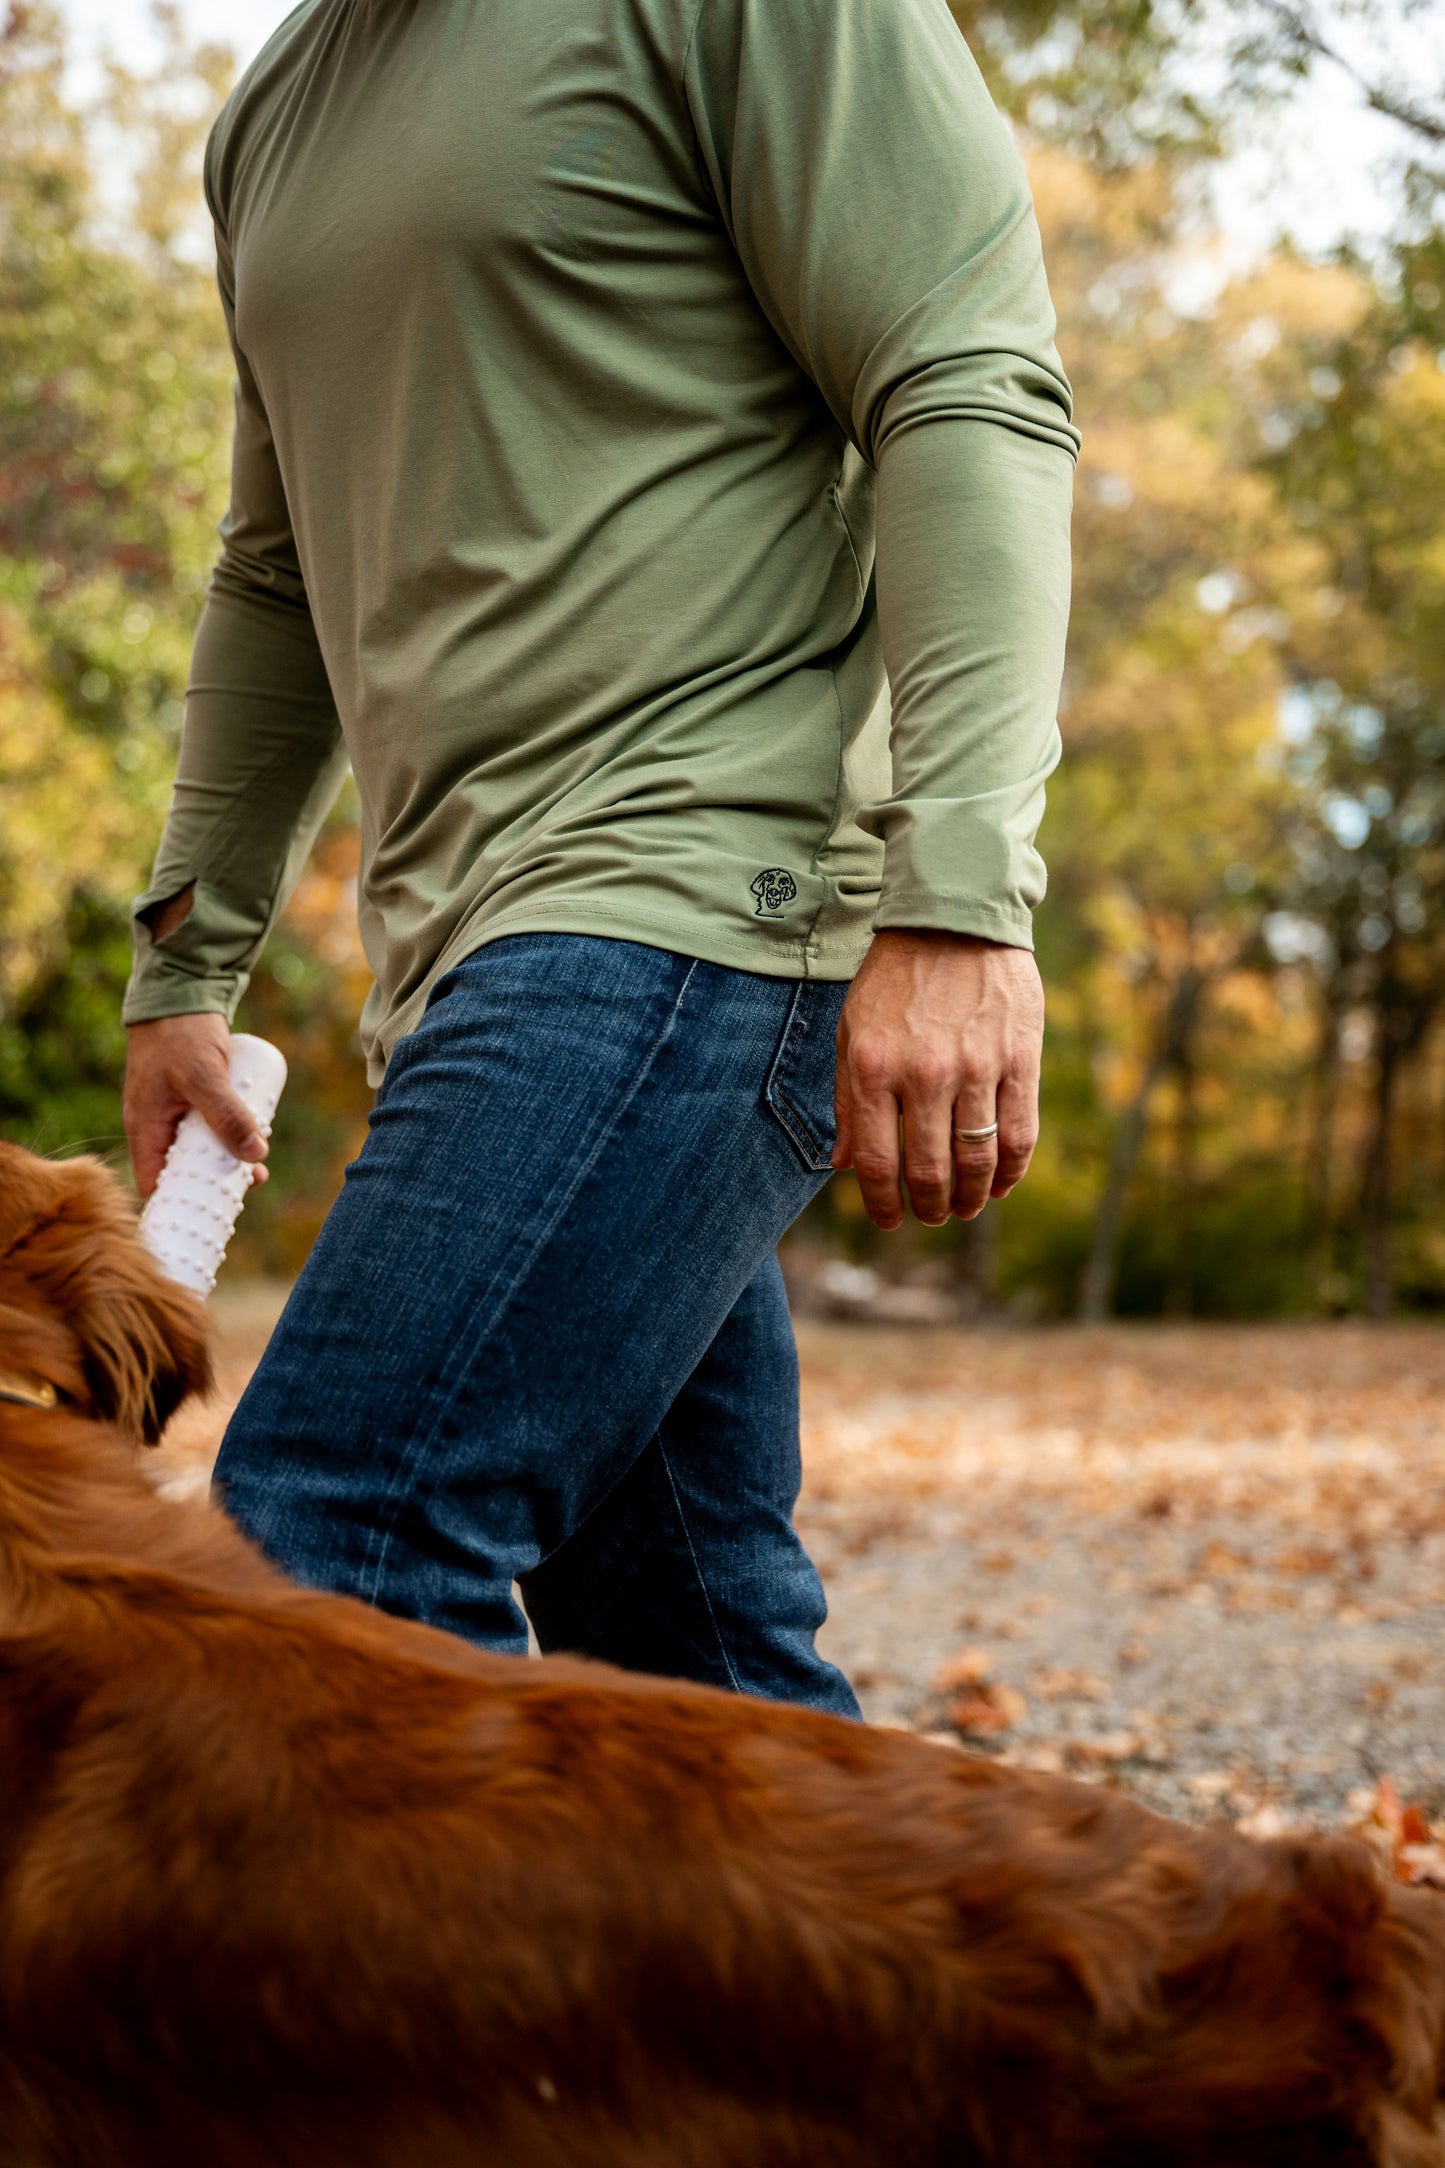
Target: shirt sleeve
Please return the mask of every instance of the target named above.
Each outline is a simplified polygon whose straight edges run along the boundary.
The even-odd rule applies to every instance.
[[[1026,946],[1045,874],[1033,842],[1059,746],[1056,712],[1068,608],[1070,498],[1078,445],[1028,185],[1017,151],[943,0],[700,0],[684,76],[704,166],[742,264],[777,334],[815,383],[848,441],[878,473],[877,594],[892,701],[892,795],[859,815],[886,846],[878,924],[970,932]]]
[[[230,508],[221,526],[223,549],[210,586],[193,651],[176,783],[151,881],[133,908],[135,963],[122,1014],[127,1024],[202,1010],[233,1016],[257,955],[289,895],[345,774],[346,760],[337,715],[311,617],[272,437],[260,392],[235,336],[234,271],[221,219],[217,216],[218,282],[237,371]],[[160,941],[152,936],[146,914],[194,883],[194,902],[184,922]]]

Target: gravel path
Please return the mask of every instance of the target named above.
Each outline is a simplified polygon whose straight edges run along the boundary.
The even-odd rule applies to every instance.
[[[1445,1333],[1416,1327],[1103,1328],[987,1332],[875,1330],[804,1324],[805,1442],[809,1474],[802,1521],[831,1593],[828,1650],[853,1674],[872,1720],[954,1731],[1013,1760],[1109,1777],[1158,1808],[1195,1817],[1225,1813],[1258,1829],[1359,1816],[1358,1793],[1386,1778],[1435,1818],[1445,1809]]]
[[[1262,1833],[1291,1822],[1357,1820],[1384,1777],[1436,1819],[1445,1807],[1445,1332],[1416,1326],[1164,1327],[988,1331],[804,1323],[800,1326],[807,1482],[799,1520],[828,1585],[832,1610],[824,1645],[856,1680],[867,1714],[1014,1760],[1111,1780],[1170,1813],[1229,1817]],[[226,1414],[271,1329],[278,1291],[244,1285],[215,1299],[222,1336],[222,1395],[204,1411],[185,1411],[161,1451],[166,1481],[201,1482]]]

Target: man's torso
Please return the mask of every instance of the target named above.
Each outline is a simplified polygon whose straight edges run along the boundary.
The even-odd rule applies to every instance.
[[[859,801],[886,793],[886,726],[872,712],[883,684],[871,596],[872,476],[763,309],[734,250],[699,153],[683,77],[690,6],[669,0],[309,0],[280,30],[225,110],[211,147],[211,187],[234,258],[237,340],[265,401],[311,609],[360,788],[364,821],[363,929],[387,998],[389,1040],[443,960],[511,927],[615,933],[767,972],[847,977],[865,946],[882,851],[851,819]]]

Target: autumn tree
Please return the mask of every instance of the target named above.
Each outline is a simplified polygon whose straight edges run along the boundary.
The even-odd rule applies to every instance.
[[[215,292],[200,186],[200,147],[234,70],[229,54],[187,43],[174,8],[158,10],[163,56],[150,75],[110,66],[98,106],[82,110],[68,90],[62,18],[48,6],[12,7],[0,35],[0,803],[0,1128],[20,1141],[57,1149],[93,1141],[123,1157],[118,1097],[125,1050],[119,1004],[129,964],[129,901],[143,885],[169,797],[191,640],[211,565],[229,470],[231,364]],[[248,1213],[247,1240],[282,1267],[298,1263],[364,1112],[367,1093],[349,1044],[363,991],[354,924],[354,845],[341,816],[292,918],[273,943],[252,998],[254,1019],[288,1042],[301,1072],[278,1131],[279,1194]],[[127,163],[128,186],[121,201],[103,199],[96,180],[98,130]]]
[[[1408,250],[1397,279],[1372,292],[1343,336],[1326,325],[1296,330],[1265,363],[1276,442],[1268,465],[1290,517],[1325,560],[1324,608],[1293,626],[1287,654],[1294,684],[1287,712],[1288,761],[1300,794],[1290,836],[1294,874],[1287,901],[1296,922],[1312,931],[1320,1014],[1314,1192],[1327,1226],[1352,1203],[1362,1235],[1367,1308],[1384,1315],[1395,1300],[1394,1231],[1401,1182],[1395,1150],[1402,1078],[1418,1063],[1445,1003],[1445,658],[1445,377],[1435,350],[1445,322],[1435,245]],[[1366,1025],[1371,1090],[1353,1191],[1326,1176],[1339,1144],[1339,1069],[1345,1026]]]
[[[220,61],[194,55],[190,127],[161,140],[136,130],[136,217],[126,235],[102,241],[87,122],[67,95],[61,21],[49,8],[15,8],[0,35],[0,722],[0,780],[7,816],[0,834],[0,1113],[13,1133],[61,1142],[77,1133],[113,1135],[120,1036],[114,1005],[127,902],[145,869],[174,753],[192,609],[203,580],[224,466],[228,370],[199,264],[182,256],[162,208],[184,179],[201,113],[220,87]],[[133,117],[135,85],[113,81],[107,105],[117,121]],[[99,985],[75,957],[107,957]]]

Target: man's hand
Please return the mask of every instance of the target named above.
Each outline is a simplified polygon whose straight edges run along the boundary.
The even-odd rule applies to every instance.
[[[878,932],[847,997],[838,1031],[835,1168],[854,1167],[868,1214],[880,1228],[893,1229],[903,1220],[903,1182],[917,1218],[929,1225],[978,1216],[990,1196],[1002,1197],[1024,1177],[1036,1142],[1044,1005],[1041,981],[1031,952],[969,936],[927,931]],[[997,1119],[998,1137],[970,1143],[959,1132],[986,1128]]]
[[[229,1080],[229,1033],[225,1020],[217,1014],[192,1013],[129,1026],[123,1116],[137,1185],[143,1198],[151,1194],[181,1119],[191,1107],[196,1107],[219,1139],[239,1158],[253,1163],[253,1183],[267,1178],[262,1162],[269,1150],[253,1116],[233,1090]]]

